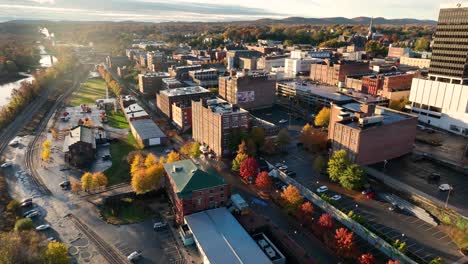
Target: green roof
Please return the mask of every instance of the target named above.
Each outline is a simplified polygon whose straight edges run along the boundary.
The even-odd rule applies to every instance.
[[[194,162],[188,159],[170,163],[163,164],[167,173],[172,179],[176,186],[175,192],[179,198],[187,198],[191,197],[193,191],[214,187],[226,184],[224,179],[219,174],[215,173],[209,173],[200,169]]]

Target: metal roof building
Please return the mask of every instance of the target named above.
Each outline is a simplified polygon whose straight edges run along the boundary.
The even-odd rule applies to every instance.
[[[153,120],[149,119],[141,119],[135,120],[129,122],[131,132],[137,141],[141,144],[146,147],[150,146],[154,146],[163,144],[167,144],[168,138],[160,128],[155,124]]]
[[[185,221],[192,232],[194,238],[201,253],[204,257],[204,263],[217,264],[246,264],[250,263],[261,264],[271,264],[272,262],[265,254],[253,239],[225,207],[200,212],[185,216]]]

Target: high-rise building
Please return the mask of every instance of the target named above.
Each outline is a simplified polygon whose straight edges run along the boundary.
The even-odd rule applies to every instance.
[[[409,109],[414,113],[418,114],[420,121],[461,135],[468,136],[468,34],[468,3],[443,5],[440,11],[439,20],[437,25],[430,66],[428,79],[418,78],[413,79],[409,100],[410,101]]]
[[[168,117],[172,119],[172,104],[179,104],[181,103],[190,108],[192,100],[198,100],[201,98],[205,98],[211,96],[211,93],[206,89],[200,86],[194,86],[192,87],[186,87],[178,88],[163,90],[156,96],[156,104],[158,109],[162,112]]]
[[[138,75],[139,79],[139,89],[142,94],[148,95],[152,97],[156,95],[156,93],[160,91],[162,88],[162,79],[171,77],[168,73],[162,72],[156,72],[152,73],[140,74]]]
[[[201,143],[206,145],[219,157],[226,155],[230,153],[229,147],[230,143],[230,139],[234,133],[246,133],[248,130],[248,126],[249,112],[235,105],[229,103],[219,98],[209,99],[204,98],[198,101],[192,101],[192,129],[193,139]]]
[[[432,57],[429,71],[430,79],[439,81],[448,82],[455,84],[468,84],[468,3],[460,4],[455,4],[445,5],[441,8],[432,49]]]

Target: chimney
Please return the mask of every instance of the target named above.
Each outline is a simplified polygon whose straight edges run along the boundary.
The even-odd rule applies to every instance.
[[[362,112],[364,117],[371,116],[375,113],[375,108],[376,108],[375,104],[372,104],[364,103],[362,104],[361,105],[361,112]]]
[[[230,70],[230,77],[234,77],[238,74],[237,73],[235,70]]]

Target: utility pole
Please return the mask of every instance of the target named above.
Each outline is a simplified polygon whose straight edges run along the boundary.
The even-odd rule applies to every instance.
[[[450,185],[449,186],[448,195],[447,196],[445,204],[445,208],[449,207],[448,206],[448,203],[450,195],[451,192],[453,187]]]

